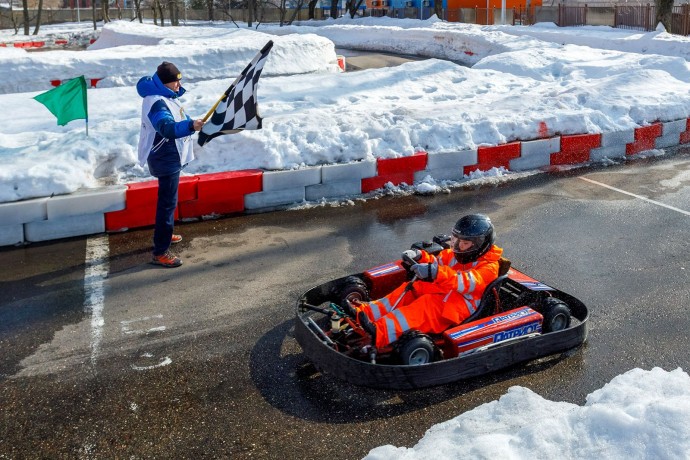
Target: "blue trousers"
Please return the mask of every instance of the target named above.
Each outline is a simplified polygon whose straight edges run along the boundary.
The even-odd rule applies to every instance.
[[[165,253],[170,247],[174,226],[174,217],[178,199],[178,192],[180,173],[179,171],[173,174],[158,177],[158,194],[156,210],[156,215],[153,239],[153,254],[157,256]]]

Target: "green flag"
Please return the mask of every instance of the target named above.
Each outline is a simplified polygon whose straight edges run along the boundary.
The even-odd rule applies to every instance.
[[[88,121],[86,82],[84,76],[80,76],[69,80],[53,89],[34,97],[35,100],[46,106],[51,113],[56,116],[58,125],[63,126],[72,121],[78,119],[84,119]]]

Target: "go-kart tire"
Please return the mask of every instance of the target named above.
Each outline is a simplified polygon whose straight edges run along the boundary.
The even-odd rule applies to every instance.
[[[400,359],[403,365],[420,365],[432,362],[435,355],[435,348],[433,343],[429,337],[422,335],[418,335],[406,341],[400,348],[399,353]]]
[[[545,333],[560,331],[566,329],[570,326],[571,318],[571,312],[569,307],[565,303],[558,299],[550,296],[549,298],[545,299],[542,306],[542,313],[543,317],[542,332]]]
[[[356,276],[349,276],[344,280],[337,293],[340,307],[344,308],[347,299],[351,302],[355,300],[365,302],[369,300],[369,292],[367,286],[363,280]]]

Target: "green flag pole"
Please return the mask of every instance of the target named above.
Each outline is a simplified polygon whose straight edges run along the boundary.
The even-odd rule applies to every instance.
[[[85,119],[86,123],[86,134],[88,137],[88,113],[86,83],[84,76],[82,76],[68,80],[59,86],[53,89],[35,96],[34,99],[45,106],[57,119],[58,125],[63,126],[72,121],[78,119]]]

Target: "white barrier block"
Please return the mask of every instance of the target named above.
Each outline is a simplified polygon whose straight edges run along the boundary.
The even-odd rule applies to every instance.
[[[41,221],[47,219],[46,203],[48,198],[35,199],[20,201],[5,203],[0,204],[0,222],[4,225],[24,224],[28,222]]]
[[[512,171],[522,171],[541,168],[550,165],[551,158],[551,154],[559,152],[561,148],[560,143],[561,139],[559,135],[551,138],[528,141],[521,141],[521,147],[520,157],[510,160],[508,168]]]
[[[316,201],[322,198],[334,198],[355,195],[359,195],[362,193],[361,186],[361,179],[356,180],[332,182],[307,186],[305,189],[305,198],[309,201]]]
[[[302,187],[321,183],[321,174],[322,166],[294,170],[276,171],[265,171],[262,176],[263,191],[267,191],[293,189],[301,186]]]
[[[448,180],[457,181],[461,181],[464,177],[464,170],[461,166],[460,168],[451,168],[439,169],[416,171],[414,174],[414,182],[418,183],[424,180],[425,177],[430,176],[435,180],[444,181]]]
[[[344,181],[348,180],[375,177],[377,172],[375,161],[360,161],[358,162],[345,164],[323,165],[321,175],[321,182],[323,183]]]
[[[623,145],[635,142],[635,138],[634,129],[623,131],[602,133],[601,138],[601,148],[612,147],[617,146],[622,144]]]
[[[427,162],[426,169],[430,171],[445,169],[458,169],[462,171],[464,166],[469,166],[477,164],[477,149],[453,152],[433,153],[427,153]]]
[[[105,221],[103,213],[88,214],[73,216],[50,220],[32,222],[24,224],[24,233],[26,241],[36,242],[86,235],[101,233],[105,232]]]
[[[560,152],[561,149],[560,144],[561,138],[559,136],[554,137],[529,141],[521,141],[521,150],[520,154],[522,158],[535,155],[542,157],[551,154]]]
[[[286,205],[304,201],[305,199],[305,187],[296,187],[296,188],[276,190],[272,191],[265,191],[248,194],[244,196],[245,209],[250,210],[255,209],[268,208]]]
[[[680,119],[682,120],[677,120],[669,122],[662,123],[662,136],[675,135],[679,136],[681,132],[686,131],[687,123],[687,119]]]
[[[626,157],[626,144],[613,145],[615,146],[595,148],[590,150],[590,161],[601,161],[605,159],[621,159]]]
[[[675,146],[679,145],[680,141],[680,133],[672,133],[667,135],[665,134],[655,139],[655,147],[660,149],[668,147]]]
[[[20,244],[24,242],[24,228],[23,224],[15,224],[13,225],[4,225],[0,226],[0,246],[4,246]]]
[[[50,220],[77,215],[100,213],[123,210],[126,206],[126,194],[127,186],[113,186],[94,189],[81,190],[68,195],[61,195],[50,198],[47,202],[47,218]]]

